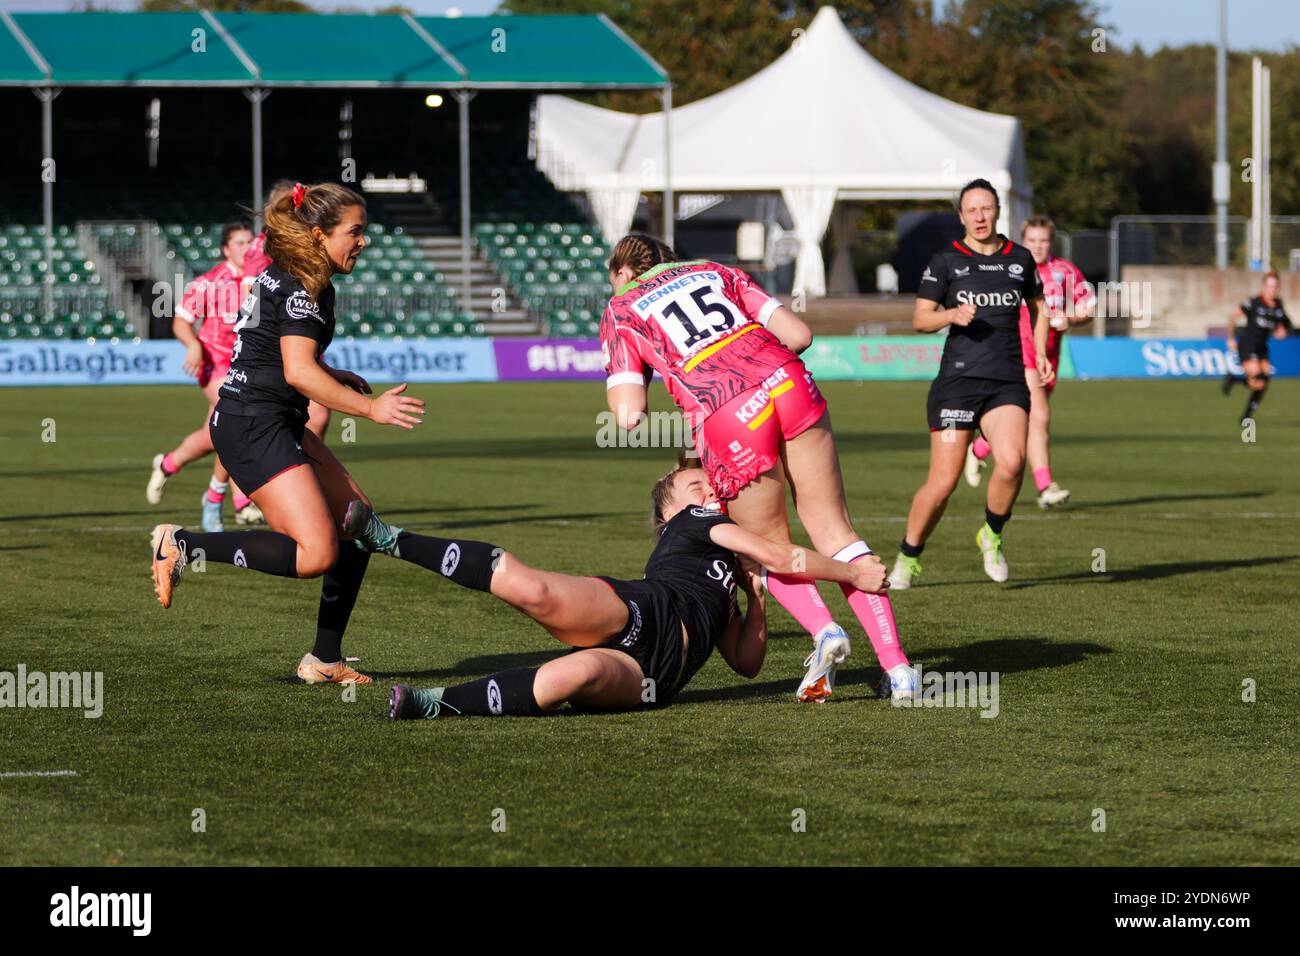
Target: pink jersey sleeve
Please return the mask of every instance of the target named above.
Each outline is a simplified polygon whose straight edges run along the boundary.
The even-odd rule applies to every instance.
[[[1095,293],[1093,288],[1076,265],[1068,260],[1061,259],[1060,261],[1066,274],[1066,289],[1072,291],[1075,308],[1079,310],[1092,306],[1095,301]]]
[[[206,316],[206,304],[211,297],[208,293],[209,281],[207,274],[195,279],[187,286],[183,295],[175,310],[176,315],[193,325],[201,325],[203,320]]]
[[[601,321],[600,336],[607,380],[607,389],[624,384],[647,385],[647,365],[636,345],[634,333],[617,322],[613,306],[607,306]]]
[[[768,324],[772,315],[782,304],[779,299],[769,295],[745,271],[732,267],[716,266],[727,281],[727,295],[751,319],[764,326]]]

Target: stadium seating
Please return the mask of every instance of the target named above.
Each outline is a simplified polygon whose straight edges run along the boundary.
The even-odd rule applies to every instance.
[[[481,222],[475,229],[475,241],[484,256],[518,294],[521,301],[532,311],[547,318],[551,335],[588,337],[598,334],[600,316],[609,295],[608,276],[605,263],[609,254],[589,226],[573,223]]]
[[[110,310],[108,290],[103,286],[95,264],[80,246],[71,227],[64,225],[56,226],[54,232],[52,297],[54,308],[54,321],[45,322],[45,232],[42,226],[8,224],[0,228],[0,339],[23,338],[75,338],[128,336],[133,334],[126,312]]]

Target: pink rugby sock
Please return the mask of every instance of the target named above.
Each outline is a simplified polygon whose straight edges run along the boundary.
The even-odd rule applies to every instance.
[[[1033,470],[1033,477],[1037,488],[1040,493],[1048,487],[1052,482],[1050,467],[1038,468]]]
[[[235,494],[233,501],[233,507],[236,512],[240,511],[250,503],[252,500],[241,492]]]
[[[891,602],[887,596],[863,592],[847,584],[841,584],[841,588],[848,602],[870,639],[882,669],[888,671],[901,664],[905,666],[909,663],[899,641]],[[872,553],[864,542],[858,541],[837,553],[833,559],[852,563]]]
[[[207,502],[220,504],[223,503],[229,483],[219,482],[213,477],[210,481],[206,497]]]
[[[174,463],[172,452],[165,455],[161,464],[161,468],[165,475],[169,476],[173,475],[179,471],[181,467]]]
[[[833,620],[814,583],[789,576],[769,572],[766,576],[766,588],[773,598],[784,607],[809,634],[815,637]]]
[[[974,439],[972,446],[972,452],[979,460],[985,460],[991,452],[991,447],[981,434]]]

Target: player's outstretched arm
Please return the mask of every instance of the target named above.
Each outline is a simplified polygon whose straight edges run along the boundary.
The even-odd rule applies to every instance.
[[[740,585],[747,597],[746,613],[743,618],[734,619],[716,644],[719,653],[734,672],[747,679],[752,679],[758,675],[764,662],[767,644],[765,600],[757,574],[747,568],[742,571]]]
[[[611,386],[607,390],[607,401],[609,409],[615,416],[619,428],[626,430],[634,429],[645,414],[647,406],[647,388],[643,385],[632,383],[624,383]]]
[[[836,561],[810,549],[781,544],[762,537],[734,524],[717,524],[708,531],[713,542],[776,573],[807,580],[822,580],[847,584],[860,590],[876,593],[884,591],[888,586],[883,563],[873,555],[852,563]]]
[[[280,342],[285,381],[306,397],[340,413],[361,416],[381,424],[392,424],[409,429],[421,423],[424,410],[423,400],[402,395],[408,385],[404,383],[374,398],[369,398],[339,381],[335,376],[345,374],[322,367],[316,357],[317,342],[309,336],[282,336]]]

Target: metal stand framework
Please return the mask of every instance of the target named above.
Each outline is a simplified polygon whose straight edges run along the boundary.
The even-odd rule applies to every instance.
[[[54,182],[57,177],[57,167],[54,160],[52,138],[53,133],[52,114],[52,102],[61,92],[60,88],[50,86],[32,90],[42,104],[42,162],[41,166],[45,263],[43,288],[45,322],[52,322],[54,318],[53,289],[55,280],[53,262],[54,237],[53,206],[53,192]],[[46,163],[50,164],[49,169],[44,168]]]
[[[471,249],[470,156],[469,103],[476,95],[470,90],[461,90],[454,93],[458,106],[460,185],[462,296],[460,312],[472,312]]]
[[[262,103],[272,92],[262,86],[243,90],[245,96],[251,104],[252,138],[252,199],[251,206],[253,218],[253,230],[255,234],[261,231],[264,196],[263,180],[264,176],[263,165],[263,132]]]
[[[675,239],[675,198],[672,182],[671,142],[672,106],[672,84],[665,84],[662,93],[662,99],[664,107],[664,161],[663,220],[663,239],[668,246],[673,247]]]
[[[252,107],[253,169],[252,200],[253,232],[259,232],[261,227],[261,212],[264,200],[262,160],[262,119],[261,104],[271,92],[261,85],[262,77],[259,65],[253,60],[219,20],[210,11],[201,9],[197,12],[252,76],[254,85],[243,90]]]
[[[1215,204],[1215,232],[1216,266],[1220,271],[1228,268],[1228,240],[1227,209],[1230,196],[1229,169],[1227,161],[1226,96],[1226,0],[1219,0],[1219,31],[1216,55],[1216,157],[1213,169],[1213,200]],[[1110,281],[1118,281],[1119,276],[1112,276]]]

